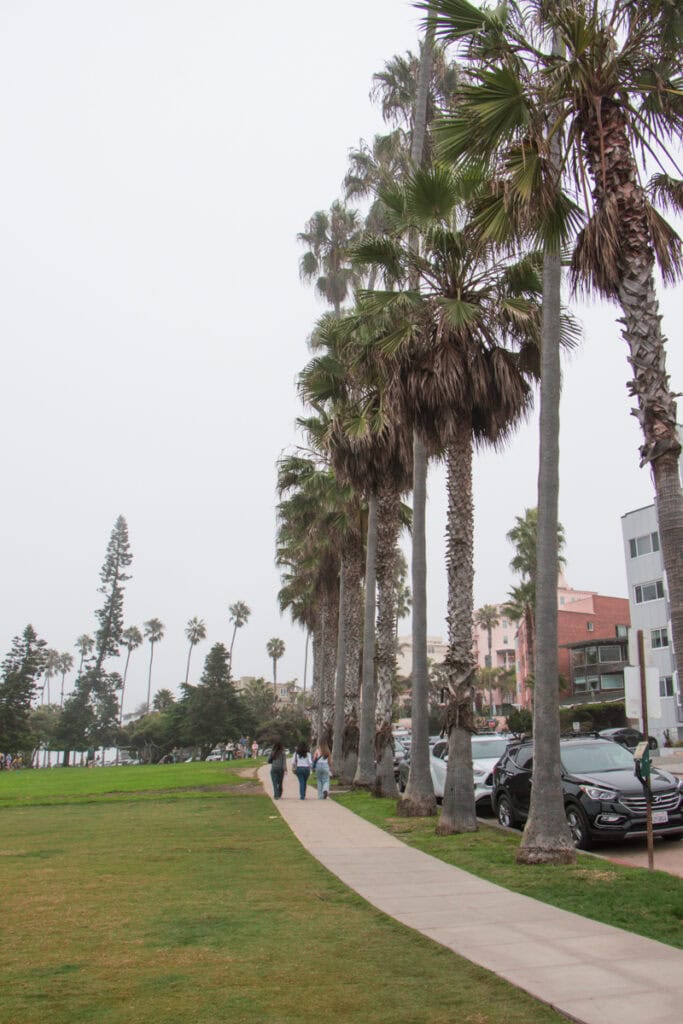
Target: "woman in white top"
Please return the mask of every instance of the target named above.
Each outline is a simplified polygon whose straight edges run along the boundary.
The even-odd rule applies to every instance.
[[[299,781],[300,799],[305,799],[306,795],[307,783],[312,767],[312,760],[309,749],[306,743],[302,742],[298,746],[294,755],[292,764],[293,770]]]

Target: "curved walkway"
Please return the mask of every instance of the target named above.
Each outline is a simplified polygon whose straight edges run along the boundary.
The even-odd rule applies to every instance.
[[[344,883],[381,911],[503,978],[581,1024],[671,1024],[679,1019],[683,1002],[683,951],[567,912],[497,886],[410,847],[331,800],[319,801],[311,788],[305,801],[298,799],[298,784],[291,773],[286,774],[283,799],[273,803],[303,846]],[[273,796],[267,765],[258,772],[267,794]]]

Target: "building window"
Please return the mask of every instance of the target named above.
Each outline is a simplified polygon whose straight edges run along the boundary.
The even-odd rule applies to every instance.
[[[507,636],[504,636],[503,639],[503,643],[507,645],[509,641]]]
[[[560,605],[564,605],[565,603],[565,599],[564,597],[560,597]]]
[[[627,638],[628,634],[628,626],[624,625],[616,625],[616,636],[619,638]]]
[[[587,624],[587,630],[591,632],[594,631],[594,624],[592,621],[588,621]]]
[[[660,677],[659,684],[660,697],[674,697],[673,676],[663,676],[665,677]]]
[[[624,655],[624,648],[620,645],[610,645],[608,646],[601,646],[599,650],[599,661],[603,663],[610,662],[617,662],[625,660]]]
[[[600,685],[602,690],[624,690],[624,678],[623,673],[605,673],[600,678]]]
[[[501,624],[504,629],[508,629],[508,619],[506,618],[502,618],[501,623]]]
[[[635,586],[635,599],[637,604],[644,603],[664,598],[663,580],[662,579]]]
[[[591,691],[597,691],[600,687],[600,679],[596,676],[576,676],[574,682],[574,693],[583,693]],[[623,680],[622,682],[622,689],[623,687]]]
[[[660,551],[658,532],[653,532],[636,538],[630,539],[629,543],[630,547],[630,557],[633,558],[650,553]]]
[[[597,647],[593,646],[585,648],[585,656],[586,664],[592,665],[598,663],[598,651]]]
[[[667,647],[669,646],[669,641],[667,628],[662,628],[660,629],[653,629],[651,632],[651,645],[653,649]]]
[[[582,649],[577,649],[572,652],[572,656],[573,664],[576,667],[585,665],[585,651]]]

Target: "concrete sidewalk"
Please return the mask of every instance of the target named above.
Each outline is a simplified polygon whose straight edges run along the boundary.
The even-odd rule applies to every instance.
[[[298,798],[298,783],[291,773],[286,774],[283,799],[273,802],[301,844],[343,882],[383,912],[512,983],[576,1021],[591,1024],[670,1024],[680,1020],[683,1003],[683,951],[576,915],[504,889],[412,848],[331,800],[319,801],[313,788],[304,802]],[[273,795],[267,765],[258,772],[267,793]]]

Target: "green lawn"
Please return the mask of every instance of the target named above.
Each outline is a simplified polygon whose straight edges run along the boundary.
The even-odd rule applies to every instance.
[[[396,800],[377,799],[361,791],[337,796],[337,800],[361,816],[392,833],[405,842],[431,855],[504,887],[595,920],[629,930],[683,949],[683,879],[658,871],[651,873],[644,869],[621,866],[586,854],[579,854],[575,865],[559,867],[517,865],[515,855],[521,836],[520,832],[483,825],[477,833],[440,837],[435,834],[435,819],[408,819],[395,816]]]
[[[4,800],[2,845],[3,979],[0,991],[1,1024],[186,1024],[295,1024],[312,1015],[331,1014],[341,1024],[559,1024],[561,1017],[510,986],[379,913],[346,888],[304,852],[266,797],[220,764],[2,774],[0,788]],[[173,795],[173,781],[184,788]]]

